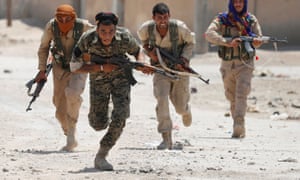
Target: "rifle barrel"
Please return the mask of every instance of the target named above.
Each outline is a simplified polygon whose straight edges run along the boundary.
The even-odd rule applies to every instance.
[[[103,58],[99,56],[94,56],[91,61],[97,64],[107,63],[108,62],[117,65],[126,65],[132,67],[130,68],[144,67],[148,67],[152,69],[155,72],[173,79],[178,79],[178,77],[166,72],[167,71],[165,71],[154,66],[152,66],[148,64],[146,64],[139,62],[130,61],[130,59],[128,59],[128,60],[121,57],[112,57],[107,59],[111,59],[108,61],[107,62],[106,58]]]

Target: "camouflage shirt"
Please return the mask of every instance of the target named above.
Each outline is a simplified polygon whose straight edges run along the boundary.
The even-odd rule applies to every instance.
[[[104,46],[101,41],[95,28],[88,31],[84,34],[82,36],[78,42],[77,44],[77,48],[81,49],[82,54],[85,53],[94,54],[103,57],[121,56],[125,56],[126,54],[127,53],[131,55],[135,56],[139,53],[140,47],[137,41],[127,29],[119,27],[117,27],[117,30],[115,36],[112,41],[112,43],[108,46]],[[82,58],[82,55],[78,57],[73,56],[70,65],[71,71],[73,72],[80,68],[85,62]],[[103,72],[99,72],[95,74],[100,74]]]

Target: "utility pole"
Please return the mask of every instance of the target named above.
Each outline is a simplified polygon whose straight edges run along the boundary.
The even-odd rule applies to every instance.
[[[83,18],[87,18],[86,9],[86,3],[88,3],[84,0],[80,0],[80,17]]]
[[[125,25],[124,24],[124,12],[125,6],[124,8],[125,0],[113,0],[112,8],[112,12],[113,12],[118,15],[119,19],[118,25],[119,24],[121,26]]]
[[[207,14],[208,12],[207,7],[208,5],[207,0],[194,0],[195,6],[194,13],[195,11],[194,22],[195,28],[194,26],[196,37],[196,43],[195,52],[198,53],[202,54],[208,52],[208,44],[206,40],[205,39],[204,34],[206,30],[207,26]]]
[[[7,9],[6,12],[7,22],[7,26],[10,27],[12,26],[12,0],[6,0]]]

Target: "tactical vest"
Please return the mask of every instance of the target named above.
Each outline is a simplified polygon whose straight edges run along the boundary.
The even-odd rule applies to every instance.
[[[64,46],[62,44],[61,40],[60,31],[58,25],[56,21],[53,21],[52,24],[52,28],[54,35],[54,43],[50,50],[54,58],[57,63],[61,63],[63,69],[69,70],[69,61],[66,60],[65,54],[66,54]],[[73,30],[73,34],[74,44],[72,50],[80,38],[83,32],[83,28],[84,26],[83,21],[77,18],[75,22]]]
[[[233,47],[219,46],[218,47],[218,56],[222,59],[226,61],[229,61],[235,59],[245,60],[252,59],[255,55],[255,49],[252,45],[250,42],[250,44],[254,51],[248,52],[246,47],[244,46],[246,45],[245,42],[243,42],[237,47],[238,49],[238,54],[236,55],[234,55],[234,49]],[[223,37],[232,38],[231,29],[232,27],[222,24],[221,27],[221,32]],[[251,18],[248,25],[251,26],[254,22]]]
[[[179,37],[178,30],[178,26],[176,21],[171,19],[170,21],[169,19],[169,30],[170,40],[172,45],[171,50],[171,52],[170,52],[174,57],[179,58],[182,52],[183,46],[179,46],[178,43]],[[155,42],[156,42],[154,30],[155,26],[155,22],[152,22],[148,27],[149,40],[149,44],[151,47],[155,47],[156,46]]]

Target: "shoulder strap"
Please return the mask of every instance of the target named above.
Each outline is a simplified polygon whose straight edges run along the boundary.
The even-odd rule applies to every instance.
[[[54,44],[56,50],[60,51],[61,57],[62,55],[64,59],[65,50],[62,45],[62,43],[60,37],[60,33],[58,25],[56,21],[54,20],[52,24],[52,28],[54,35],[54,42],[55,46]]]
[[[66,52],[62,44],[60,36],[60,31],[57,22],[54,20],[52,24],[52,28],[54,36],[54,41],[55,47],[51,48],[53,49],[53,52],[52,52],[56,60],[62,63],[62,67],[64,68],[68,67],[66,58],[65,57],[65,52]],[[73,49],[77,42],[80,38],[83,32],[83,21],[79,19],[76,19],[73,30],[73,34],[74,42]],[[60,54],[59,55],[59,57],[55,57],[57,56],[56,53]]]
[[[76,19],[73,31],[74,45],[75,45],[80,38],[83,32],[83,25],[84,27],[82,20],[78,19]],[[54,40],[56,45],[58,49],[63,50],[64,50],[62,45],[60,37],[60,33],[57,22],[55,21],[54,20],[52,24],[52,28],[54,35]]]
[[[178,41],[179,37],[178,32],[178,26],[175,20],[170,20],[169,23],[169,27],[170,39],[172,46],[172,52],[175,57],[179,57],[178,46]]]
[[[155,22],[151,22],[148,27],[149,41],[149,45],[154,47],[155,45],[155,36],[154,32]]]

